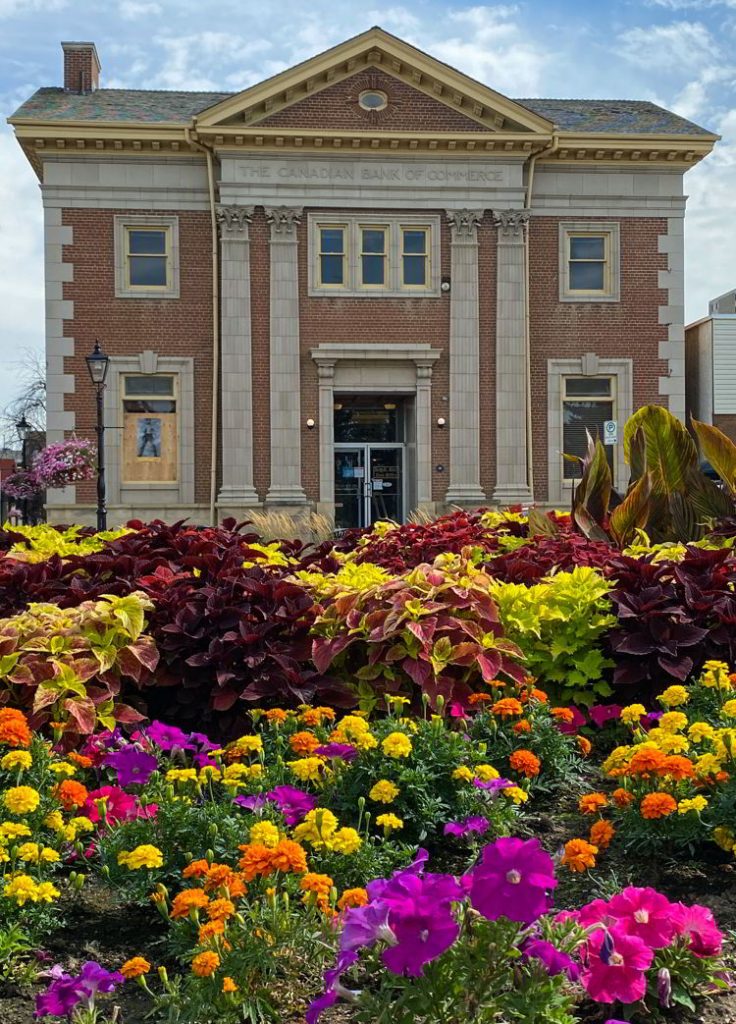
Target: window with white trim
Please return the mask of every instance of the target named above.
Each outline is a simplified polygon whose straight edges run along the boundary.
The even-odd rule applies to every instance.
[[[375,296],[440,295],[440,217],[359,215],[340,217],[334,220],[315,214],[309,214],[310,232],[309,288],[312,295],[348,294],[366,297]]]
[[[620,293],[619,227],[617,223],[580,222],[561,225],[559,243],[560,299],[564,301],[587,302],[618,301]]]
[[[587,450],[587,434],[596,439],[604,440],[604,421],[616,419],[616,378],[612,376],[567,376],[562,379],[562,439],[564,455],[584,457]],[[581,475],[580,463],[563,457],[563,480],[579,479]],[[614,469],[613,446],[607,444],[604,448],[613,474]]]
[[[115,218],[115,286],[116,296],[122,298],[179,298],[179,263],[178,218],[171,216],[141,215],[127,216],[118,214]]]

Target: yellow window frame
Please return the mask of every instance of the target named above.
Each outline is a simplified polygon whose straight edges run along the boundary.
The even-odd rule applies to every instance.
[[[602,296],[613,295],[613,283],[611,257],[611,232],[598,230],[585,231],[581,230],[569,230],[566,234],[565,291],[568,296]],[[603,263],[604,276],[603,287],[599,289],[580,289],[572,287],[570,269],[572,263],[602,263]],[[572,241],[578,238],[602,238],[604,245],[603,259],[572,258]]]
[[[400,226],[399,281],[401,290],[420,292],[425,292],[431,289],[431,276],[432,270],[431,261],[432,229],[430,225],[409,224]],[[404,260],[406,256],[414,257],[423,256],[425,269],[424,282],[420,284],[412,284],[406,283],[404,275]],[[425,239],[425,248],[424,253],[408,253],[405,249],[405,237],[407,232],[417,233],[423,232]]]
[[[317,232],[316,261],[316,278],[319,289],[344,290],[349,288],[347,255],[350,242],[349,235],[349,226],[344,223],[320,223],[316,225]],[[342,255],[342,281],[338,283],[330,282],[324,282],[322,278],[322,256],[333,256]],[[340,230],[342,234],[342,253],[323,251],[322,246],[322,231]]]
[[[124,227],[125,248],[124,252],[125,266],[125,286],[127,291],[156,292],[162,292],[171,290],[171,228],[167,225],[141,225],[131,224]],[[165,259],[166,281],[161,285],[146,285],[132,284],[130,278],[130,263],[131,257],[142,258],[151,257],[160,259],[162,255]],[[132,232],[155,232],[164,234],[165,244],[163,253],[136,253],[131,251],[130,237]]]
[[[388,225],[378,224],[358,224],[359,241],[358,264],[358,284],[361,289],[376,291],[388,290],[390,286],[390,266],[389,262],[390,230]],[[363,256],[375,257],[380,255],[383,259],[383,282],[379,284],[366,283],[363,279]],[[368,252],[364,250],[363,235],[365,231],[383,232],[383,253]]]

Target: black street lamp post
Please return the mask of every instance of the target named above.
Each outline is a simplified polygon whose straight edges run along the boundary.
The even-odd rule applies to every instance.
[[[25,415],[16,423],[16,428],[21,444],[21,468],[26,472],[28,468],[27,461],[27,441],[30,430],[30,426],[26,419]],[[28,497],[23,497],[21,504],[21,516],[23,525],[27,525],[28,521]]]
[[[105,382],[109,361],[109,357],[102,351],[99,341],[96,339],[93,352],[85,358],[90,376],[96,391],[97,444],[97,532],[107,529],[106,489],[105,479],[104,422],[104,398]]]

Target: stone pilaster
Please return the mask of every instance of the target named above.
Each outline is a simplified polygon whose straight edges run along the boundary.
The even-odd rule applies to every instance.
[[[482,218],[482,210],[449,210],[447,215],[451,231],[450,357],[449,427],[450,431],[450,479],[445,501],[451,504],[473,506],[484,503],[486,499],[480,485],[479,410],[479,328],[478,227]]]
[[[327,514],[334,516],[334,378],[336,361],[320,359],[317,364],[319,395],[318,403],[319,421],[319,452],[320,508]]]
[[[221,272],[221,402],[222,438],[221,442],[222,478],[218,501],[221,506],[246,506],[259,503],[253,483],[253,419],[249,224],[253,214],[253,206],[221,205],[216,211],[220,234]]]
[[[416,454],[417,460],[416,475],[417,505],[426,506],[432,502],[432,391],[432,378],[433,362],[416,360],[416,394],[415,407],[416,429]]]
[[[301,480],[301,425],[298,270],[298,230],[301,208],[273,207],[265,210],[271,227],[270,246],[270,402],[271,424],[271,479],[266,501],[271,504],[304,504],[306,499]]]
[[[529,371],[527,345],[527,312],[528,294],[526,246],[529,212],[522,210],[493,210],[493,218],[498,231],[497,250],[496,376],[496,483],[492,501],[501,506],[520,503],[527,504],[533,500],[529,484],[527,435]]]

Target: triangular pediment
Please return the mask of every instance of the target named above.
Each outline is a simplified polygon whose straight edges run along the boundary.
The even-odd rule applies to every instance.
[[[374,132],[378,130],[425,132],[487,132],[548,134],[554,129],[551,122],[521,105],[376,27],[249,89],[228,98],[204,111],[197,119],[198,128],[206,129],[253,126],[291,130],[307,127],[318,129]],[[379,89],[387,94],[389,101],[383,111],[362,110],[358,98],[364,89]]]

